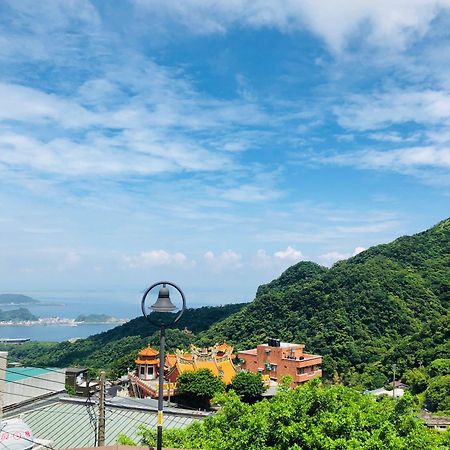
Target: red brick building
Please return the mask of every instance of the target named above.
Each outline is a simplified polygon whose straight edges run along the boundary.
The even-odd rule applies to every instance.
[[[257,348],[238,352],[238,357],[241,361],[241,368],[254,373],[259,373],[269,376],[271,380],[279,382],[282,376],[289,375],[293,378],[292,387],[314,378],[322,376],[321,363],[322,365],[322,356],[309,354],[304,353],[304,344],[283,343],[276,339],[269,339],[267,344],[258,345]]]

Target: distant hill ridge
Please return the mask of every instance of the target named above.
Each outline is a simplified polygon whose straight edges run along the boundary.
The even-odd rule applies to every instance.
[[[39,301],[31,297],[25,295],[19,294],[12,294],[6,293],[8,294],[0,294],[0,304],[28,304],[39,303]]]

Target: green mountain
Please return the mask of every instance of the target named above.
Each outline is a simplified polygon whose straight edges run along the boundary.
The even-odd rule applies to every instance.
[[[382,384],[390,374],[392,364],[396,363],[400,371],[428,364],[436,358],[450,358],[450,218],[426,231],[412,236],[404,236],[388,244],[375,246],[347,260],[338,262],[330,270],[310,262],[301,262],[285,271],[278,279],[260,287],[254,300],[235,314],[216,324],[200,335],[204,344],[225,340],[240,348],[251,347],[271,337],[293,342],[305,342],[307,351],[324,355],[324,369],[328,377],[339,376],[349,383],[369,386]]]
[[[0,304],[3,305],[8,305],[29,304],[34,304],[39,303],[39,301],[28,296],[20,294],[0,294]]]
[[[20,308],[11,310],[4,311],[0,310],[0,321],[15,321],[13,322],[22,321],[34,321],[38,320],[38,317],[32,314],[28,309],[24,308]]]

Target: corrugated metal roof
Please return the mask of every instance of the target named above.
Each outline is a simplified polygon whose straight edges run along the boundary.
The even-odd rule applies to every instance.
[[[21,380],[27,378],[32,377],[41,376],[53,371],[54,369],[39,368],[33,367],[15,367],[10,369],[8,368],[6,369],[5,380],[7,382],[12,382]]]
[[[55,449],[61,449],[93,446],[95,437],[94,429],[99,406],[87,406],[82,403],[56,402],[44,407],[24,412],[20,415],[32,430],[35,439],[47,439],[52,441]],[[137,435],[138,427],[141,423],[150,428],[156,428],[156,412],[115,407],[106,405],[106,426],[105,445],[112,445],[117,443],[118,434],[123,433],[135,441],[140,441]],[[184,427],[198,419],[188,416],[166,414],[164,416],[164,427],[169,429]],[[93,419],[93,424],[90,419],[89,410]]]

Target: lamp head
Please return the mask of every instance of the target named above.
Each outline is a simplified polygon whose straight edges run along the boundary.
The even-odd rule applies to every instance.
[[[169,290],[164,283],[160,290],[159,289],[159,294],[157,299],[155,303],[150,307],[153,312],[158,312],[162,313],[167,312],[172,312],[178,308],[171,302],[170,297]]]

